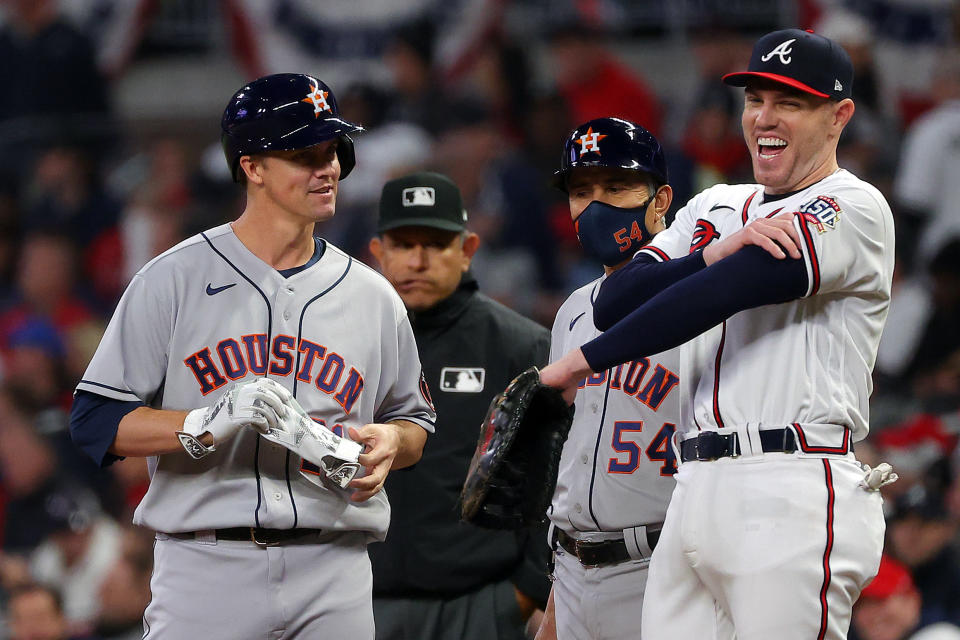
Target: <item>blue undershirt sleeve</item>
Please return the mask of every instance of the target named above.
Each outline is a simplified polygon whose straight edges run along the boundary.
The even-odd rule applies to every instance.
[[[706,268],[701,269],[664,289],[597,338],[582,346],[582,350],[592,370],[598,372],[618,364],[658,353],[680,345],[743,310],[798,299],[806,293],[808,282],[806,267],[802,259],[776,259],[760,247],[748,246]]]
[[[602,284],[593,308],[595,326],[603,332],[628,315],[633,310],[669,286],[706,267],[701,250],[683,257],[660,262],[650,255],[642,253],[618,270],[608,276]]]
[[[108,451],[116,436],[119,424],[123,417],[132,411],[145,405],[141,402],[117,400],[86,391],[76,391],[70,416],[70,431],[72,439],[76,446],[89,456],[101,467],[105,467],[122,458],[113,454]]]

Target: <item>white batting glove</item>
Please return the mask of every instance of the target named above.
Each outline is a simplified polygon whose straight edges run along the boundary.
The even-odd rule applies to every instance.
[[[271,424],[262,434],[264,438],[285,447],[302,458],[320,467],[327,478],[341,488],[345,488],[361,468],[358,459],[364,445],[338,435],[312,420],[296,399],[286,388],[281,387],[277,391],[283,403],[283,411],[278,413],[279,419],[276,424]],[[303,474],[308,480],[315,481],[310,475]]]
[[[196,409],[188,413],[181,431],[176,432],[181,444],[189,455],[195,459],[200,459],[216,450],[216,446],[232,437],[244,426],[250,425],[261,431],[269,429],[272,424],[278,424],[278,413],[285,411],[282,400],[273,387],[278,386],[276,382],[263,378],[253,380],[236,384],[225,392],[212,407]],[[208,447],[198,440],[202,435],[209,432],[213,437],[213,444]]]
[[[860,484],[861,487],[868,491],[879,491],[882,487],[896,482],[900,477],[895,473],[891,465],[885,462],[881,462],[874,469],[865,463],[861,463],[861,467],[864,472],[864,477]]]

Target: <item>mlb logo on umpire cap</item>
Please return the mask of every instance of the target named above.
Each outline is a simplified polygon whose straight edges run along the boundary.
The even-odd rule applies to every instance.
[[[464,231],[467,218],[459,189],[447,176],[433,172],[416,172],[389,181],[385,184],[381,193],[379,208],[378,233],[401,227],[410,226],[430,227],[448,231]]]
[[[758,40],[753,50],[748,70],[725,75],[722,80],[727,84],[735,86],[745,86],[751,77],[765,78],[816,96],[838,100],[851,97],[853,66],[848,54],[841,46],[829,39],[809,31],[787,29],[769,33]]]
[[[417,206],[434,206],[436,201],[435,192],[433,187],[420,186],[403,189],[402,194],[402,204],[404,207]]]

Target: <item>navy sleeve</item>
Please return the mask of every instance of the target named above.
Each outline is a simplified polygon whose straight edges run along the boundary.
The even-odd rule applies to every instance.
[[[116,436],[119,424],[123,417],[132,411],[144,405],[142,402],[117,400],[86,391],[76,391],[70,415],[70,432],[74,444],[90,457],[101,467],[105,467],[123,458],[108,452]]]
[[[620,269],[609,275],[602,284],[597,298],[594,302],[594,325],[604,332],[639,306],[669,286],[706,267],[701,250],[683,257],[660,262],[650,255],[642,253]]]
[[[800,298],[806,293],[808,282],[806,267],[802,259],[776,259],[759,246],[747,246],[732,255],[673,284],[657,294],[603,334],[581,348],[592,371],[602,371],[617,364],[658,353],[680,345],[741,311],[769,304],[781,303]]]

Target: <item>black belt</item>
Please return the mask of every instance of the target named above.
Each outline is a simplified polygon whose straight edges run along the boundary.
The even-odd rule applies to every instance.
[[[253,542],[260,546],[273,546],[303,538],[307,536],[320,534],[324,530],[306,528],[284,529],[274,529],[255,527],[234,527],[213,530],[217,540],[240,541]],[[178,538],[191,539],[209,532],[189,532],[185,533],[173,533],[168,535]]]
[[[722,434],[712,431],[706,431],[701,433],[696,437],[685,440],[680,443],[681,460],[685,462],[697,460],[702,461],[708,461],[726,457],[735,457],[741,455],[738,433]],[[763,452],[781,452],[790,453],[796,451],[797,447],[793,430],[783,429],[763,430],[759,432],[761,448]]]
[[[555,528],[555,542],[567,552],[574,556],[586,567],[598,567],[616,564],[632,559],[622,538],[618,539],[595,541],[585,541],[574,538],[565,533],[562,529]],[[659,539],[661,530],[660,525],[646,526],[646,537],[650,550],[654,549]]]

